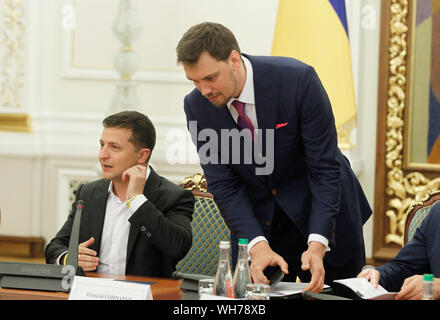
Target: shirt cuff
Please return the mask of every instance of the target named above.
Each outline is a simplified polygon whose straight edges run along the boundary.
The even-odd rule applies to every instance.
[[[57,265],[61,265],[60,260],[61,257],[69,251],[64,251],[63,253],[59,255],[55,262]]]
[[[136,212],[136,211],[144,202],[148,201],[148,200],[144,194],[139,194],[130,202],[129,209],[132,213]]]
[[[329,242],[326,238],[321,235],[317,234],[310,234],[308,240],[308,244],[312,241],[316,241],[322,243],[326,248],[326,252],[332,251],[331,250],[329,246],[328,247]],[[263,236],[257,236],[249,242],[248,247],[248,255],[250,259],[250,253],[249,253],[252,247],[256,244],[261,241],[265,241],[268,242],[266,238]]]
[[[328,252],[331,250],[329,246],[328,247],[329,241],[324,236],[317,234],[310,234],[308,238],[308,244],[313,241],[319,242],[323,244],[326,248],[326,252]]]
[[[259,242],[264,241],[268,242],[266,238],[263,236],[258,236],[256,237],[249,242],[248,247],[248,256],[250,260],[250,253],[249,253],[252,247]]]

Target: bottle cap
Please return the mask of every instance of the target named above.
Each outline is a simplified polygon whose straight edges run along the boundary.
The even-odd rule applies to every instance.
[[[237,244],[242,245],[248,245],[248,239],[242,239],[244,238],[240,239],[239,238],[239,243]]]
[[[220,241],[219,248],[222,249],[228,249],[230,248],[230,244],[229,241]]]
[[[433,281],[433,274],[424,274],[424,281]]]

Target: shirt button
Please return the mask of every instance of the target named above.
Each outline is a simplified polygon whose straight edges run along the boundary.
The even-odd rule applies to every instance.
[[[151,232],[147,232],[146,235],[146,236],[150,238],[152,236]]]
[[[141,232],[145,232],[146,231],[146,227],[145,226],[141,226]]]
[[[277,191],[276,189],[272,189],[271,193],[272,191],[272,195],[276,195]]]

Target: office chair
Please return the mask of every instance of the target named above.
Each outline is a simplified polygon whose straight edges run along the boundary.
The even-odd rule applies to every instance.
[[[427,215],[428,215],[430,210],[433,205],[440,201],[440,190],[433,190],[428,193],[427,197],[418,202],[416,202],[409,207],[406,214],[406,218],[404,232],[404,245],[412,239],[414,235],[416,230]]]
[[[195,202],[193,218],[191,225],[192,227],[193,240],[192,247],[184,258],[177,264],[176,269],[179,273],[194,274],[210,276],[215,276],[217,269],[219,250],[218,246],[220,241],[230,241],[230,231],[226,225],[215,202],[212,194],[207,191],[207,184],[204,175],[200,174],[196,174],[187,178],[179,185],[188,190],[191,190],[195,197]]]

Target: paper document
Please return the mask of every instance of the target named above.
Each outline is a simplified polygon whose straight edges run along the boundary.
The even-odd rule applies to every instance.
[[[301,294],[304,289],[310,283],[305,283],[285,282],[279,282],[279,283],[272,287],[271,286],[271,290],[270,297],[282,297],[294,294]],[[324,285],[323,289],[329,288],[329,286],[328,285]]]
[[[360,297],[363,299],[378,300],[393,300],[397,292],[389,292],[380,285],[375,289],[372,284],[367,280],[363,278],[347,278],[349,279],[335,280],[334,282],[343,284],[352,290]]]

